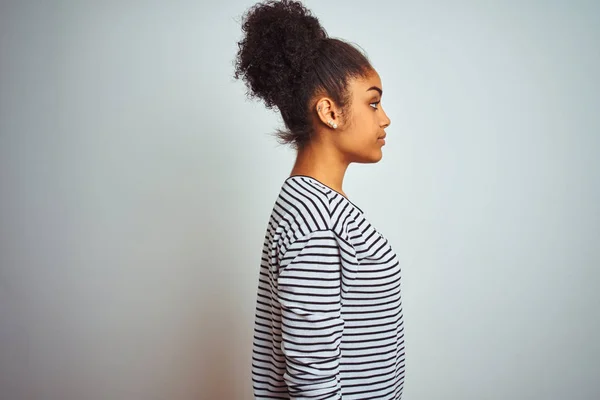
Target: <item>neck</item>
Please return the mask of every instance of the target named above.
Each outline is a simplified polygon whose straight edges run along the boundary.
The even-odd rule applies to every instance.
[[[306,175],[312,177],[347,197],[343,191],[343,179],[349,163],[343,160],[339,153],[333,147],[317,143],[310,143],[298,150],[296,161],[290,175]]]

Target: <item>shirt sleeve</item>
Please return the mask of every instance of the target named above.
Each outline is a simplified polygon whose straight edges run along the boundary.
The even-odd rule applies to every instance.
[[[341,392],[339,372],[340,354],[340,346],[344,324],[341,314],[341,253],[333,231],[327,230],[313,232],[295,242],[285,254],[282,268],[277,279],[278,299],[281,305],[282,351],[285,357],[286,369],[284,377],[292,400],[310,399],[315,400],[341,399]]]

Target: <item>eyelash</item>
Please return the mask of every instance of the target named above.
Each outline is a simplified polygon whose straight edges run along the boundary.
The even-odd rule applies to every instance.
[[[377,101],[377,102],[370,103],[370,105],[375,104],[377,105],[380,104],[381,101]],[[377,111],[379,109],[376,107],[371,107],[375,110],[373,111]]]

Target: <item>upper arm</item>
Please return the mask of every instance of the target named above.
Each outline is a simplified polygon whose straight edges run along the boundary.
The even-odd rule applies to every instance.
[[[341,316],[341,269],[340,250],[333,232],[328,230],[314,232],[298,240],[290,249],[286,257],[289,261],[280,271],[277,284],[278,297],[281,307],[282,350],[286,358],[286,372],[285,377],[290,393],[305,397],[316,396],[320,398],[339,398],[339,368],[340,346],[344,322]]]

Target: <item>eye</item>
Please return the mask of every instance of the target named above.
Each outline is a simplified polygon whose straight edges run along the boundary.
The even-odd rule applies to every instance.
[[[371,107],[375,110],[379,110],[378,109],[377,105],[381,102],[379,101],[371,103],[370,102],[370,106],[375,105],[375,107]]]

